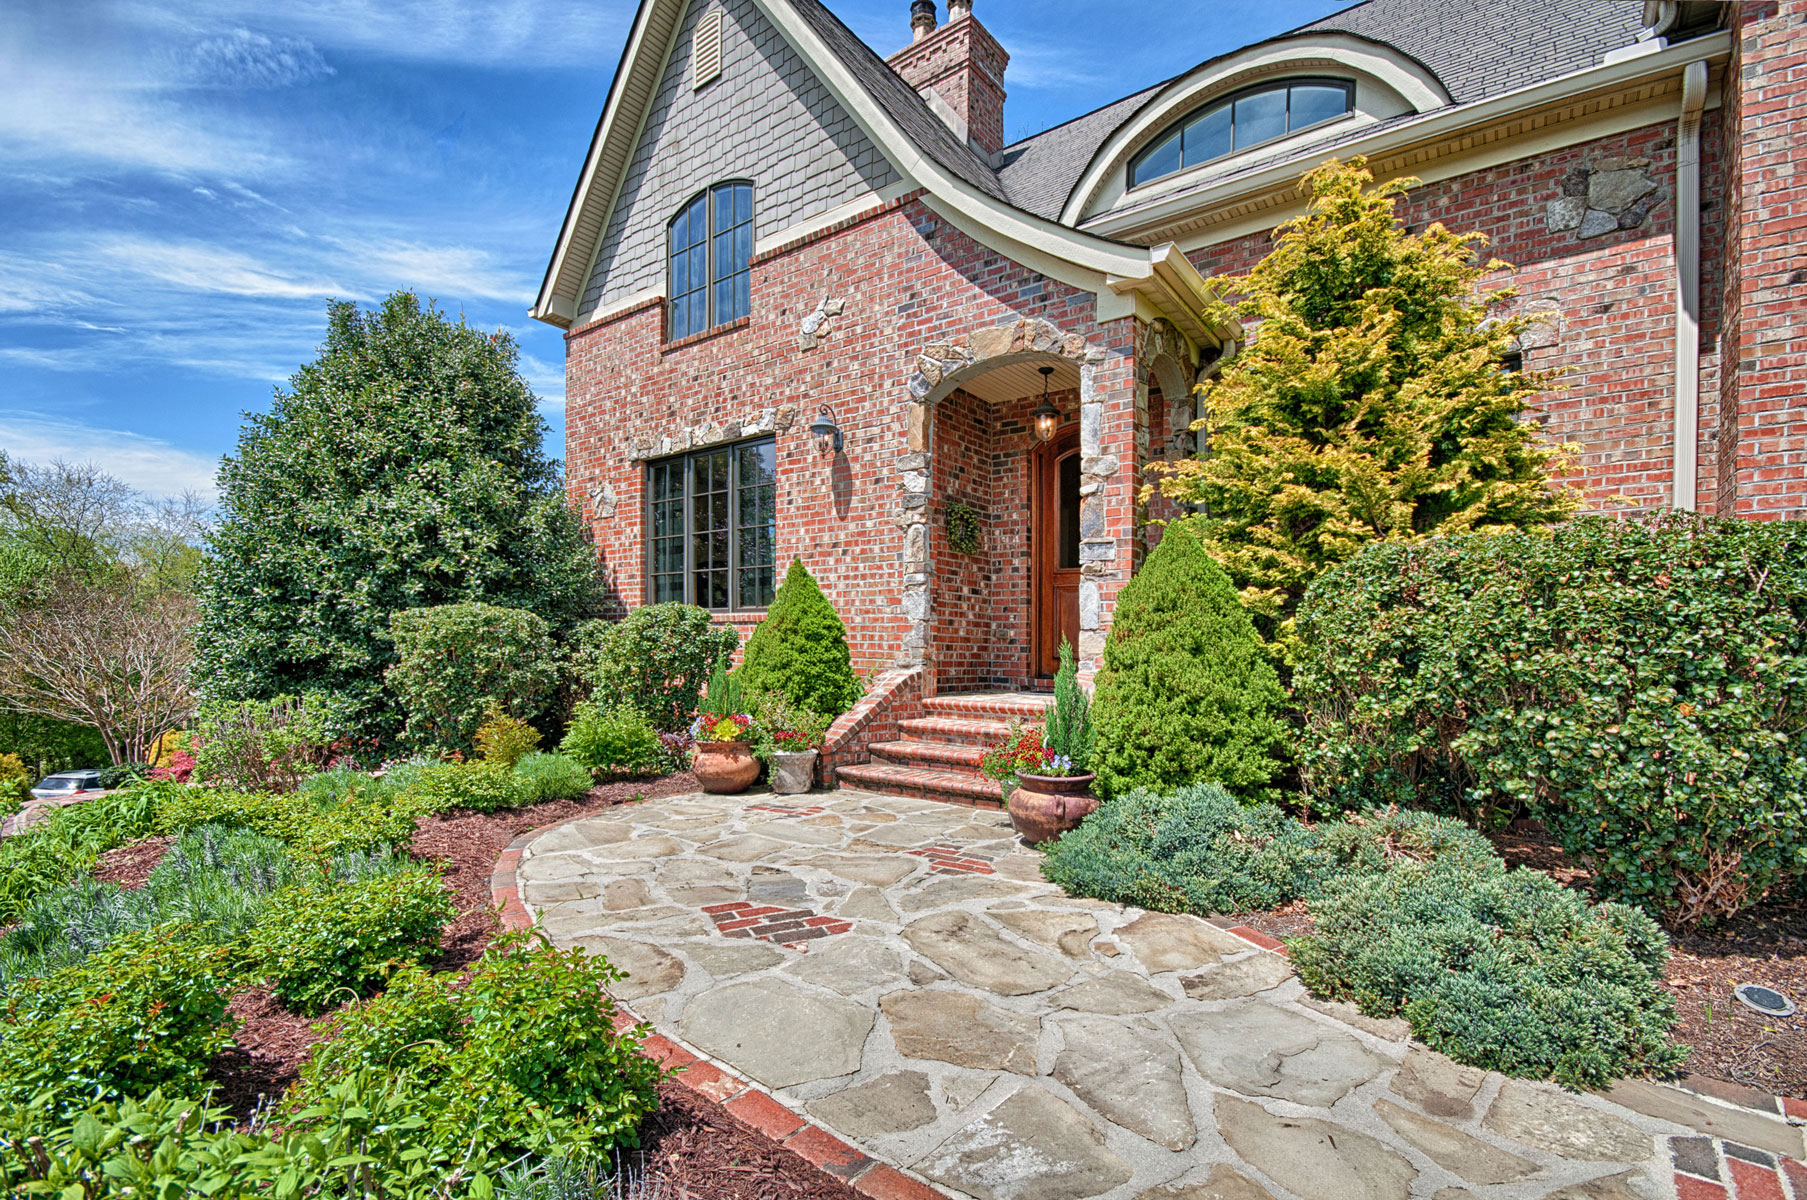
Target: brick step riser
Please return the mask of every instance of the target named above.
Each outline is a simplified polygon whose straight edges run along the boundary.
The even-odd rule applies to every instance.
[[[968,772],[977,775],[985,748],[973,745],[956,745],[940,741],[924,740],[874,744],[868,748],[873,761],[908,767],[925,767]]]
[[[1009,726],[1003,722],[952,719],[940,717],[906,719],[899,723],[901,739],[905,741],[987,748],[1000,744],[1008,736]]]
[[[970,701],[957,696],[943,696],[924,699],[923,706],[932,714],[944,714],[956,717],[1007,721],[1014,718],[1029,721],[1039,721],[1045,718],[1048,705],[1052,702],[1052,697],[1046,702],[984,700]]]
[[[843,766],[837,773],[838,783],[862,790],[972,807],[999,809],[1004,807],[1001,792],[995,783],[975,775],[969,780],[956,778],[952,772],[942,773],[952,778],[923,778],[920,768],[904,768],[876,763]]]

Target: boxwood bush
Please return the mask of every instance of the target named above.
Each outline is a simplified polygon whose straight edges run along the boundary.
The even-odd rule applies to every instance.
[[[592,630],[579,651],[574,669],[582,676],[585,696],[602,697],[608,704],[622,703],[639,711],[658,732],[678,732],[688,725],[715,664],[732,655],[739,645],[738,633],[730,626],[715,624],[711,613],[701,607],[672,602],[637,607],[619,622]]]
[[[406,738],[422,750],[467,750],[493,704],[509,716],[528,719],[542,711],[558,681],[558,664],[546,621],[532,612],[475,602],[467,602],[396,612],[391,619],[397,661],[385,671],[385,680],[406,714]]]
[[[864,693],[864,686],[853,671],[844,623],[800,559],[794,559],[765,616],[749,637],[737,676],[745,693],[774,692],[798,707],[833,718],[849,710]]]
[[[643,773],[653,771],[662,764],[665,749],[660,737],[641,710],[624,703],[606,707],[600,701],[588,701],[578,705],[560,747],[560,753],[598,775]]]
[[[1720,521],[1677,514],[1642,522],[1588,518],[1542,533],[1518,531],[1374,546],[1313,584],[1298,617],[1305,650],[1293,684],[1309,723],[1302,772],[1315,799],[1333,805],[1397,801],[1479,816],[1527,809],[1543,820],[1571,854],[1593,866],[1601,893],[1650,907],[1680,928],[1733,914],[1807,874],[1807,528],[1797,522]]]
[[[269,980],[273,991],[286,1007],[304,1015],[316,1015],[337,1003],[367,995],[396,970],[436,946],[442,930],[457,913],[453,900],[438,873],[415,868],[344,884],[327,876],[280,891],[268,899],[261,918],[246,940],[245,951],[250,971]]]

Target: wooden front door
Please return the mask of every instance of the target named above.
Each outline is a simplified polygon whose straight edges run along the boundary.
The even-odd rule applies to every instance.
[[[1035,488],[1031,542],[1034,568],[1032,616],[1034,665],[1037,676],[1052,677],[1059,667],[1059,648],[1063,638],[1077,650],[1079,626],[1080,544],[1080,456],[1076,429],[1035,450]]]

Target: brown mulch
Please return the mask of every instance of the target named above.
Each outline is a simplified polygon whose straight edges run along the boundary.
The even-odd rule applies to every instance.
[[[680,1076],[659,1085],[660,1109],[641,1127],[642,1150],[623,1156],[626,1163],[662,1177],[668,1194],[698,1200],[858,1200],[854,1189],[730,1116],[721,1105],[685,1087]],[[500,854],[521,833],[632,801],[701,790],[693,776],[683,773],[650,780],[634,780],[597,787],[581,800],[552,802],[499,813],[452,813],[423,819],[410,847],[417,856],[442,860],[460,912],[428,965],[438,970],[461,970],[479,957],[499,929],[490,897],[490,878]],[[321,1024],[285,1011],[265,988],[242,991],[229,1005],[237,1025],[234,1048],[215,1058],[210,1068],[218,1102],[245,1119],[260,1103],[277,1099],[297,1077],[322,1029]]]
[[[91,872],[97,881],[116,883],[129,890],[140,888],[176,839],[172,835],[148,838],[104,852]]]

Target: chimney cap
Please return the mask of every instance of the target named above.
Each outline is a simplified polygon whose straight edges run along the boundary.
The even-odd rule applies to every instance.
[[[950,23],[963,17],[971,16],[973,5],[973,0],[948,0],[949,21]]]
[[[912,41],[919,41],[934,31],[937,24],[937,17],[935,0],[912,0],[911,13]]]

